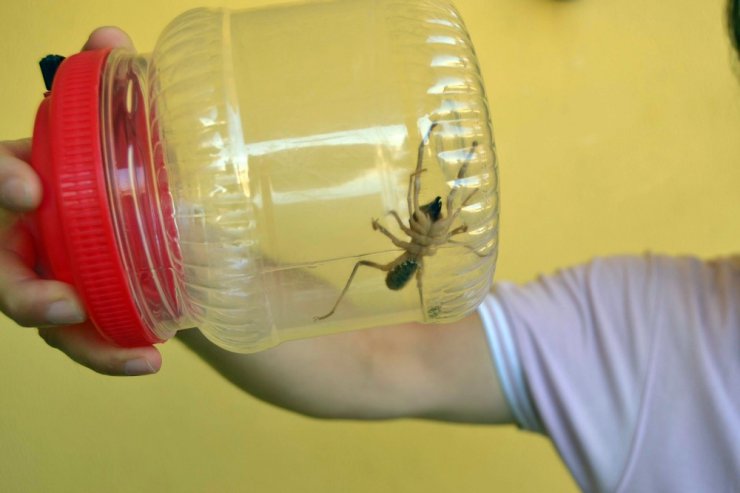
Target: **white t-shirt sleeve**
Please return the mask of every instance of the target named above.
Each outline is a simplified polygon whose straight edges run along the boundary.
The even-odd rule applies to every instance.
[[[499,284],[479,309],[503,389],[520,427],[548,434],[584,492],[740,492],[740,264],[734,259],[706,262],[697,259],[648,256],[598,259],[588,264],[544,277],[526,285]]]

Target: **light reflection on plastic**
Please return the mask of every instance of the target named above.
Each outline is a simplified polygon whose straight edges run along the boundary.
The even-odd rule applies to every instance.
[[[247,144],[245,148],[245,155],[258,156],[281,152],[314,147],[364,145],[380,146],[401,149],[407,137],[407,128],[403,125],[388,125],[306,136],[280,139]],[[310,197],[306,197],[306,192],[299,194],[288,192],[272,191],[270,199],[273,203],[287,204],[318,200],[331,200],[366,195],[385,194],[389,184],[382,182],[381,174],[374,168],[340,185],[310,190]],[[262,197],[258,195],[252,198],[257,207],[262,207]],[[399,170],[392,173],[406,174],[406,171]]]
[[[249,179],[248,152],[245,144],[243,138],[242,120],[237,106],[227,105],[227,112],[230,146],[229,150],[231,162],[236,174],[236,178],[246,198],[251,198],[251,193],[249,183]]]
[[[438,79],[434,85],[427,89],[427,94],[440,94],[451,93],[456,91],[465,90],[469,85],[463,78],[449,76],[451,77],[442,77]]]
[[[299,137],[287,138],[246,144],[246,151],[249,155],[258,156],[284,151],[291,151],[296,149],[336,145],[340,146],[368,144],[379,145],[402,146],[407,136],[406,127],[402,125],[391,125],[387,126],[380,126]]]
[[[466,59],[460,56],[447,54],[435,55],[430,64],[431,67],[465,67],[467,63]]]
[[[426,42],[430,44],[438,44],[455,45],[460,44],[460,40],[457,38],[451,36],[437,35],[427,37]]]
[[[271,199],[272,203],[288,204],[319,200],[332,200],[350,197],[356,197],[364,195],[374,195],[383,191],[385,187],[377,173],[373,171],[369,171],[341,185],[323,188],[316,188],[302,194],[297,194],[290,192],[272,192]],[[262,197],[257,195],[254,199],[257,206],[261,207]],[[399,174],[406,174],[400,170]]]

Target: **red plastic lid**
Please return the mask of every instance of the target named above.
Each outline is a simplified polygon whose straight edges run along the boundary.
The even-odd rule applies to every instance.
[[[38,268],[43,275],[72,284],[83,300],[89,319],[86,325],[91,325],[107,339],[119,346],[134,347],[163,342],[143,323],[130,291],[123,264],[118,251],[107,196],[101,144],[100,123],[100,84],[102,74],[110,49],[82,52],[63,61],[54,78],[52,90],[40,105],[36,118],[33,138],[32,165],[40,176],[44,192],[41,206],[31,220],[38,258]]]

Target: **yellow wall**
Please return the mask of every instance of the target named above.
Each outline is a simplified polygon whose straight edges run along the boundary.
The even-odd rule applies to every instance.
[[[498,279],[520,280],[597,255],[648,250],[709,256],[738,251],[740,206],[740,91],[723,25],[723,0],[625,0],[619,1],[457,0],[477,48],[489,94],[501,164],[502,202],[501,250]],[[318,422],[272,408],[234,390],[176,342],[163,345],[165,365],[160,375],[141,379],[115,379],[95,375],[45,346],[33,331],[0,319],[0,492],[214,492],[245,491],[268,492],[572,492],[576,489],[547,441],[512,430],[406,422],[375,424]],[[129,31],[142,51],[150,51],[165,22],[189,7],[204,5],[245,7],[276,2],[251,0],[16,1],[5,0],[0,17],[3,63],[0,72],[0,138],[29,135],[34,110],[43,90],[35,61],[48,51],[71,53],[80,47],[92,27],[116,23]]]

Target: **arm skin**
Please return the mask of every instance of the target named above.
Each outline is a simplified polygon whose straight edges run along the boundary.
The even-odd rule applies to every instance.
[[[499,384],[491,359],[482,325],[476,314],[452,324],[427,326],[412,324],[350,332],[297,341],[289,341],[269,350],[247,355],[228,352],[215,346],[196,330],[182,331],[177,337],[236,386],[262,400],[305,415],[321,418],[348,419],[366,419],[421,418],[455,422],[478,423],[511,423],[512,418]]]

